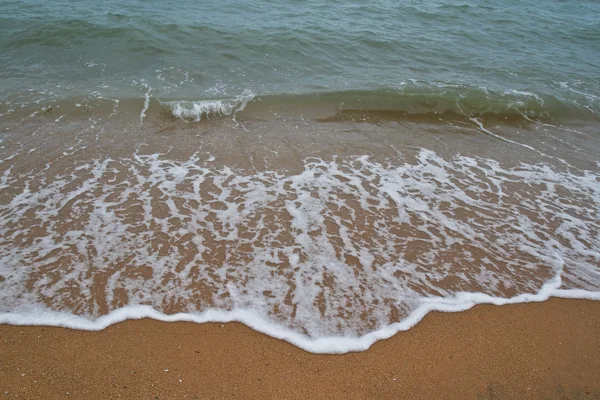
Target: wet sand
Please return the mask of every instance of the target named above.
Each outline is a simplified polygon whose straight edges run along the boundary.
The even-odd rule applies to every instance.
[[[552,299],[548,302],[502,306],[481,305],[462,313],[431,313],[414,328],[374,345],[366,352],[341,355],[316,355],[305,352],[289,344],[255,332],[240,324],[224,324],[165,323],[149,320],[126,321],[96,333],[44,327],[0,326],[0,398],[41,399],[69,398],[84,399],[122,398],[127,399],[298,398],[485,399],[600,399],[600,302],[577,300]]]

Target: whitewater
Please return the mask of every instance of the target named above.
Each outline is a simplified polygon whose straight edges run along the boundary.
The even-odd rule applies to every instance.
[[[151,318],[166,321],[222,322],[239,321],[256,330],[288,341],[310,352],[335,353],[365,350],[374,342],[410,328],[431,311],[463,311],[478,303],[507,304],[545,300],[551,296],[600,300],[598,210],[600,206],[599,175],[593,171],[574,173],[555,170],[548,165],[524,164],[506,169],[494,160],[458,156],[446,160],[430,150],[420,149],[412,160],[378,162],[366,156],[329,160],[307,159],[298,174],[273,169],[250,173],[225,166],[215,167],[215,157],[196,154],[181,162],[162,154],[135,154],[130,158],[94,160],[68,168],[48,181],[43,173],[14,175],[9,168],[3,175],[3,188],[12,187],[10,201],[0,207],[2,230],[0,274],[3,278],[1,323],[63,326],[78,329],[97,330],[126,319]]]

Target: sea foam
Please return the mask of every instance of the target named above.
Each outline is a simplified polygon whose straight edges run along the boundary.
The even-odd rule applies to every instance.
[[[254,94],[248,91],[241,95],[230,99],[207,100],[189,101],[185,100],[177,101],[166,101],[160,103],[171,110],[173,116],[180,119],[198,122],[205,118],[234,115],[245,108],[246,104],[254,98]]]
[[[198,313],[187,313],[165,314],[149,306],[138,305],[122,307],[94,320],[85,318],[65,312],[58,312],[39,306],[20,313],[0,313],[0,323],[25,326],[46,326],[63,327],[80,330],[95,331],[103,330],[111,325],[128,320],[151,319],[164,322],[218,323],[239,322],[256,331],[278,339],[286,341],[308,352],[319,354],[342,354],[367,350],[377,341],[387,339],[402,331],[407,331],[421,321],[431,311],[450,312],[458,312],[465,311],[479,304],[491,304],[499,306],[522,303],[541,302],[553,297],[576,299],[600,300],[600,291],[572,290],[557,289],[560,285],[560,275],[549,282],[536,294],[524,294],[509,298],[499,298],[480,293],[458,293],[451,298],[429,298],[401,322],[391,324],[361,336],[337,336],[314,338],[290,329],[271,320],[250,309],[237,309],[229,311],[213,309]]]
[[[49,178],[40,173],[19,175],[8,169],[1,182],[13,191],[9,203],[0,205],[0,273],[5,279],[0,285],[0,323],[66,326],[78,329],[97,330],[126,319],[152,318],[165,321],[224,322],[237,320],[256,330],[319,354],[366,350],[374,342],[410,328],[431,311],[463,311],[479,303],[502,304],[543,301],[552,296],[600,300],[599,175],[593,171],[568,172],[543,164],[522,164],[510,168],[485,158],[457,156],[447,159],[423,148],[413,160],[391,160],[385,163],[362,156],[332,160],[308,159],[297,174],[278,170],[249,171],[214,166],[214,159],[195,155],[184,161],[157,154],[133,154],[131,158],[99,159],[66,168],[60,175]]]

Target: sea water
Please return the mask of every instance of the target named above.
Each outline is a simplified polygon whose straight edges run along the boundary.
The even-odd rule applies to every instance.
[[[219,1],[44,2],[35,0],[0,2],[0,323],[51,325],[96,330],[122,320],[148,317],[168,321],[240,321],[252,328],[314,352],[337,353],[367,349],[373,342],[414,326],[429,310],[462,311],[480,303],[504,304],[545,300],[551,296],[600,300],[600,7],[597,2],[437,1],[258,1]]]

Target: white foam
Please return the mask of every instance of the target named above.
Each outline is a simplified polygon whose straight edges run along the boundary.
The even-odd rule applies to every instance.
[[[306,351],[317,354],[341,354],[368,350],[377,341],[387,339],[402,331],[407,331],[421,321],[431,311],[450,312],[458,312],[465,311],[479,304],[492,304],[498,306],[513,304],[545,301],[552,297],[576,299],[600,300],[600,291],[593,292],[582,290],[565,290],[557,289],[560,285],[560,275],[549,282],[536,294],[523,294],[510,298],[499,298],[480,293],[458,293],[450,298],[429,298],[401,322],[391,324],[362,336],[336,336],[313,338],[288,328],[270,320],[250,309],[237,309],[230,311],[212,309],[199,313],[180,313],[167,315],[147,306],[139,305],[120,308],[94,320],[81,317],[68,313],[55,311],[39,306],[20,313],[0,313],[0,324],[65,327],[78,330],[97,331],[102,330],[111,325],[128,320],[137,320],[147,318],[165,322],[222,323],[239,322],[256,331],[278,339],[286,341]]]
[[[97,330],[122,320],[148,317],[166,321],[222,322],[239,321],[258,331],[285,340],[313,353],[337,353],[365,350],[374,342],[411,327],[430,311],[462,311],[482,302],[499,305],[546,300],[550,296],[600,300],[600,222],[595,214],[600,207],[600,175],[595,171],[561,171],[544,164],[521,164],[510,169],[488,159],[464,157],[445,159],[423,148],[414,160],[380,163],[365,156],[328,160],[312,159],[305,161],[304,170],[295,174],[273,170],[254,172],[214,166],[214,157],[193,156],[187,160],[174,160],[160,154],[135,154],[130,158],[96,160],[66,168],[59,176],[30,175],[21,177],[5,171],[0,183],[13,189],[10,204],[0,205],[0,274],[6,279],[0,285],[0,323],[67,326],[71,328]],[[169,316],[164,313],[173,307],[180,312]]]
[[[201,120],[203,115],[207,117],[214,116],[231,115],[236,105],[236,104],[228,100],[207,100],[203,101],[175,101],[162,103],[169,107],[176,118],[192,120],[198,122]]]
[[[477,118],[475,118],[471,117],[470,120],[476,124],[477,124],[481,131],[485,132],[486,133],[503,141],[517,145],[533,151],[536,152],[541,155],[546,156],[548,156],[533,147],[529,145],[517,142],[501,136],[494,133],[484,127],[481,121]]]
[[[147,89],[146,93],[144,95],[144,105],[142,110],[140,114],[140,123],[142,123],[146,115],[146,111],[148,110],[150,102],[150,95],[153,89],[152,87],[142,81],[142,86]],[[116,105],[118,105],[118,102],[116,102]]]
[[[241,112],[245,107],[247,103],[253,99],[254,95],[250,92],[245,92],[241,95],[230,99],[209,100],[189,101],[170,101],[161,103],[169,108],[175,117],[185,120],[191,120],[197,122],[201,121],[203,117],[207,118],[212,117],[233,115],[234,120],[237,112]]]

